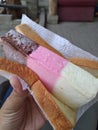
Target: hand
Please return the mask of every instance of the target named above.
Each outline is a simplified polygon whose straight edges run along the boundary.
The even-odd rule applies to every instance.
[[[11,94],[7,99],[3,106],[2,107],[0,111],[0,130],[38,130],[43,126],[45,122],[45,118],[42,114],[40,110],[36,104],[34,100],[27,91],[28,90],[24,91],[23,92],[21,84],[16,76],[15,76],[11,78],[10,82],[13,87],[14,88],[12,93]]]

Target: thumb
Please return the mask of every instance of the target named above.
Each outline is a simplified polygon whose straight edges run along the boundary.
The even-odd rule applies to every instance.
[[[18,78],[16,77],[18,76],[13,76],[10,80],[10,82],[13,88],[13,90],[10,96],[9,96],[4,104],[2,109],[11,110],[11,113],[13,111],[17,111],[19,109],[23,106],[24,101],[26,98],[28,94],[28,93],[25,89],[25,92],[22,88],[22,86]]]

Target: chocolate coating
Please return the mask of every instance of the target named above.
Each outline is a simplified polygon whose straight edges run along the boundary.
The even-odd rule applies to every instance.
[[[23,52],[23,53],[28,55],[29,54],[35,50],[36,50],[39,45],[35,42],[31,40],[25,36],[19,33],[14,30],[11,30],[9,31],[4,35],[1,37],[2,40],[9,43],[10,44],[15,48],[22,52]]]

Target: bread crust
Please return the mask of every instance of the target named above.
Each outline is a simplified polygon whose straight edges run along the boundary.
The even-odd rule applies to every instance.
[[[69,61],[73,63],[82,67],[83,66],[84,67],[88,67],[92,69],[98,69],[98,61],[86,59],[84,58],[69,58]]]
[[[18,75],[20,78],[24,79],[25,82],[28,83],[29,86],[31,86],[38,80],[38,76],[30,69],[26,66],[22,64],[19,64],[19,63],[8,60],[5,58],[0,58],[0,70],[3,70],[8,72],[14,74]]]
[[[72,127],[71,123],[69,123],[71,122],[67,120],[66,117],[65,118],[62,112],[61,112],[59,108],[55,102],[52,98],[50,93],[47,91],[46,90],[44,86],[43,85],[39,79],[31,88],[32,92],[33,91],[35,99],[37,100],[38,104],[42,107],[42,111],[43,111],[43,109],[46,114],[46,116],[50,122],[51,123],[53,124],[55,130],[70,130]]]

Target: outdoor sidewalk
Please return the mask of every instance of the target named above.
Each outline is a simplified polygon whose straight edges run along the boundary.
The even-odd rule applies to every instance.
[[[8,22],[3,22],[1,23],[0,21],[0,36],[4,34],[11,29],[14,29],[16,25],[20,24],[21,20],[17,20],[19,19],[16,20],[12,20]]]

